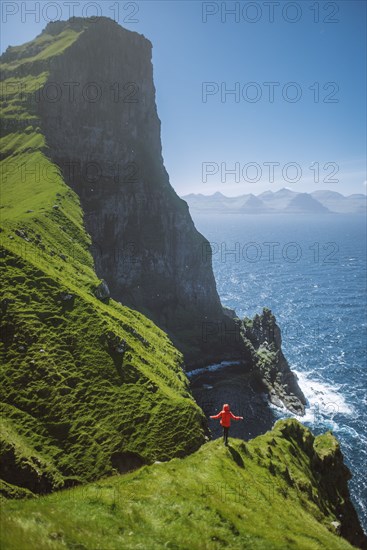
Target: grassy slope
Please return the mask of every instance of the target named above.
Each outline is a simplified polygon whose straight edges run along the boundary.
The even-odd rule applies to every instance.
[[[225,548],[282,550],[294,548],[308,550],[328,549],[333,550],[352,549],[350,544],[330,531],[330,522],[336,520],[325,502],[312,468],[310,454],[304,451],[308,444],[312,450],[313,437],[310,432],[294,420],[279,421],[272,431],[247,443],[231,439],[229,448],[225,448],[219,440],[205,444],[195,453],[183,459],[174,459],[167,463],[145,466],[139,470],[123,476],[114,476],[99,482],[60,492],[33,500],[8,502],[3,509],[2,547],[9,550],[24,547],[28,549],[64,548],[93,549],[139,549],[159,550],[163,548],[213,550]],[[313,448],[333,453],[337,444],[332,435],[326,435],[319,446],[319,438],[315,439]]]
[[[3,492],[8,495],[25,494],[13,485],[40,492],[63,486],[67,478],[76,478],[82,482],[113,472],[113,453],[130,451],[147,461],[182,455],[197,448],[204,441],[203,414],[189,393],[187,379],[181,368],[182,358],[163,332],[145,317],[111,300],[107,303],[98,300],[93,292],[99,281],[93,269],[93,261],[89,251],[90,239],[85,231],[78,197],[64,182],[57,167],[47,158],[47,149],[34,108],[35,89],[41,86],[47,76],[46,50],[40,50],[36,56],[7,63],[5,69],[13,71],[2,89],[6,134],[1,140],[2,157],[1,168],[3,183],[1,190],[1,265],[2,269],[1,316],[1,342],[5,360],[1,373],[2,427],[1,431],[4,477]],[[46,43],[49,55],[60,51],[60,37],[38,37],[32,46]],[[124,339],[125,354],[117,352],[116,343]],[[26,65],[32,76],[19,76],[19,70]],[[71,34],[62,37],[64,47],[71,43]],[[10,86],[20,78],[24,87]]]

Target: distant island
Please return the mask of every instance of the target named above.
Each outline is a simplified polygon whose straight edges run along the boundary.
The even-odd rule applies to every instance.
[[[187,203],[191,211],[212,211],[218,213],[271,214],[275,213],[304,214],[328,214],[332,213],[345,214],[360,214],[366,212],[366,194],[353,194],[346,196],[334,191],[320,190],[309,193],[296,192],[285,187],[275,192],[269,190],[258,195],[246,194],[235,197],[228,197],[219,192],[210,195],[196,194],[192,193],[182,197]]]

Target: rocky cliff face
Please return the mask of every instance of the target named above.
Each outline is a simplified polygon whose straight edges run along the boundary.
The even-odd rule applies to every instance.
[[[350,498],[348,483],[352,476],[348,468],[344,463],[343,457],[338,440],[330,432],[314,437],[311,431],[294,419],[278,421],[274,428],[280,432],[285,439],[294,444],[307,456],[309,463],[309,478],[311,482],[298,482],[298,490],[306,494],[310,501],[314,502],[323,514],[335,516],[338,520],[330,522],[330,530],[348,540],[352,545],[362,549],[367,549],[367,538],[361,526],[356,512]],[[293,485],[297,482],[293,479],[292,472],[287,469],[288,484]],[[317,487],[317,491],[312,491],[312,484]]]
[[[253,320],[247,319],[244,320],[245,334],[249,339],[256,350],[258,365],[257,372],[269,395],[271,402],[278,406],[284,405],[294,413],[303,415],[305,411],[306,399],[298,384],[296,375],[291,370],[282,350],[281,332],[272,313],[269,309],[264,308],[263,313],[255,316]]]
[[[258,370],[258,354],[248,340],[243,324],[232,311],[223,309],[218,296],[212,269],[210,244],[196,229],[190,216],[186,202],[178,197],[171,186],[163,163],[160,135],[160,122],[156,110],[151,57],[151,43],[141,35],[124,29],[110,19],[104,18],[91,19],[73,18],[68,21],[50,23],[39,37],[24,46],[11,48],[2,56],[4,75],[38,82],[37,93],[25,97],[27,111],[32,113],[31,126],[39,125],[35,132],[37,139],[45,137],[44,153],[59,167],[65,182],[79,195],[84,215],[84,222],[92,242],[91,248],[97,275],[106,281],[104,289],[105,294],[146,315],[168,333],[174,343],[184,354],[187,369],[223,360],[241,360],[249,367]],[[296,380],[288,372],[281,352],[268,367],[273,371],[281,369],[281,379],[271,388],[273,400],[278,396],[284,403],[288,387],[292,393],[293,410],[302,411],[302,403],[296,399]],[[17,116],[16,129],[23,123],[25,133],[30,122]],[[70,257],[75,251],[71,249],[60,251]],[[14,122],[11,116],[7,122],[9,132]]]
[[[186,203],[178,197],[171,186],[163,163],[160,134],[160,122],[156,110],[151,58],[152,44],[141,35],[124,29],[109,19],[99,17],[95,22],[75,18],[65,22],[49,23],[44,34],[60,33],[69,27],[81,33],[76,41],[62,54],[52,59],[49,68],[49,77],[40,96],[38,110],[52,160],[60,166],[65,180],[79,194],[85,215],[86,227],[92,238],[92,248],[97,274],[107,282],[112,296],[123,303],[146,314],[170,335],[174,342],[184,353],[188,362],[209,360],[217,355],[236,354],[239,340],[230,343],[219,337],[224,324],[230,331],[234,324],[223,312],[217,292],[211,265],[211,254],[208,242],[195,228]],[[218,336],[208,341],[207,332]]]

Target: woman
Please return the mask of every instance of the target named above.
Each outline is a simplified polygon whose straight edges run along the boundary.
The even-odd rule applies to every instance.
[[[221,412],[216,415],[210,416],[211,419],[216,419],[221,418],[220,423],[223,428],[223,441],[226,446],[228,446],[228,435],[229,429],[231,422],[231,418],[235,420],[243,420],[243,416],[236,416],[230,411],[230,407],[228,404],[224,404]]]

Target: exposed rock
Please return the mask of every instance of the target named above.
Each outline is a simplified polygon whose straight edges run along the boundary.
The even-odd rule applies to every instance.
[[[337,533],[338,534],[342,533],[341,532],[341,523],[338,521],[333,521],[332,520],[331,525],[335,530]]]
[[[74,295],[67,293],[69,292],[63,291],[58,294],[57,299],[62,302],[69,302],[74,300]]]
[[[110,331],[106,335],[102,337],[102,340],[106,340],[108,348],[110,352],[111,353],[115,353],[119,355],[123,355],[128,348],[126,341]]]
[[[163,163],[160,133],[160,121],[157,114],[151,57],[153,45],[143,36],[125,29],[109,19],[103,17],[90,19],[73,18],[68,21],[51,23],[47,27],[47,33],[56,34],[69,27],[83,31],[75,42],[61,54],[52,58],[48,83],[78,82],[73,102],[65,92],[56,103],[47,101],[46,94],[41,94],[41,100],[37,106],[52,160],[60,166],[66,182],[79,194],[85,215],[85,224],[92,238],[92,249],[97,274],[106,281],[113,298],[147,315],[169,334],[177,347],[183,351],[187,362],[206,362],[244,353],[241,338],[235,339],[227,335],[235,330],[233,320],[223,314],[212,270],[210,244],[194,227],[186,202],[179,198],[171,186]],[[82,91],[87,89],[92,81],[97,85],[98,101],[88,101]]]
[[[223,311],[224,315],[228,316],[229,318],[234,319],[238,318],[236,311],[228,307],[224,306],[223,307]]]
[[[27,241],[29,241],[28,235],[26,231],[21,229],[16,229],[15,232],[16,235]]]
[[[95,296],[100,300],[102,301],[107,299],[110,298],[110,291],[106,281],[102,280],[100,284],[98,286],[94,291]]]
[[[271,402],[278,406],[285,405],[288,409],[297,414],[303,415],[305,411],[306,399],[298,384],[296,375],[291,370],[286,359],[283,354],[281,346],[281,333],[274,316],[269,309],[264,308],[262,315],[256,315],[253,320],[248,319],[244,319],[245,333],[257,351],[259,374],[262,381],[267,389]]]

